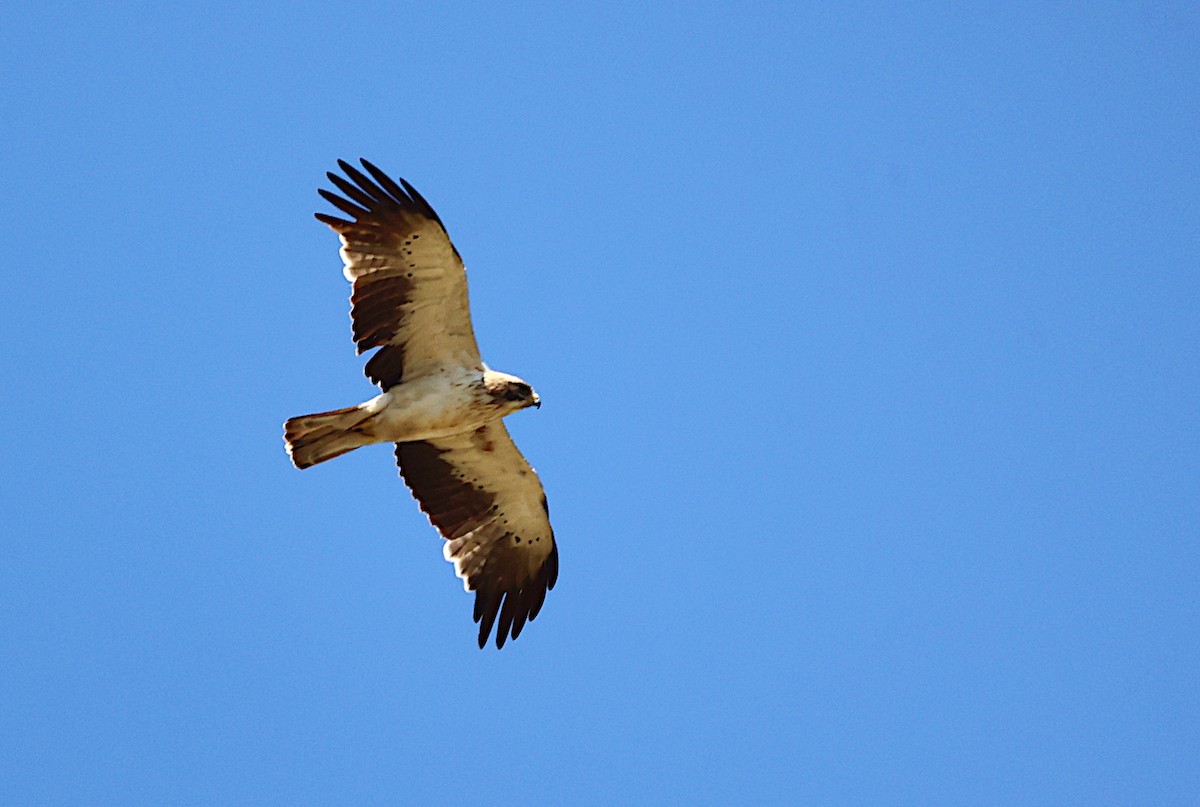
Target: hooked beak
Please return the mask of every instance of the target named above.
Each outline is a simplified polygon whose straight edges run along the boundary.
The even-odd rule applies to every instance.
[[[535,392],[533,395],[533,406],[540,409],[540,398]]]

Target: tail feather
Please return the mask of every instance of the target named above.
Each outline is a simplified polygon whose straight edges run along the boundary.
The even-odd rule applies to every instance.
[[[357,448],[375,442],[369,427],[373,414],[357,406],[292,418],[285,422],[285,438],[288,454],[297,468],[303,469],[334,458]]]

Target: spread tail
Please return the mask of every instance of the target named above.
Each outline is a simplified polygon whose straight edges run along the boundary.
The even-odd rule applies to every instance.
[[[359,406],[291,418],[285,422],[285,438],[287,452],[297,468],[304,469],[341,455],[359,447],[376,442],[369,426],[374,415]]]

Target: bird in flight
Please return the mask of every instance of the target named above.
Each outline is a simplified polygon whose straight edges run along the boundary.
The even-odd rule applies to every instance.
[[[406,180],[394,180],[365,159],[361,161],[366,173],[339,159],[344,177],[331,172],[326,177],[342,195],[323,189],[318,192],[345,216],[314,214],[340,236],[344,275],[352,284],[351,305],[352,334],[359,353],[378,348],[366,364],[365,373],[383,392],[358,406],[292,418],[285,422],[286,451],[300,470],[372,443],[393,442],[400,473],[420,506],[444,539],[443,553],[469,591],[475,591],[474,620],[479,623],[478,644],[484,647],[494,625],[496,646],[500,648],[538,614],[558,575],[558,555],[541,482],[512,440],[501,418],[522,409],[541,406],[537,393],[521,378],[489,369],[483,361],[472,329],[464,264],[434,209]]]

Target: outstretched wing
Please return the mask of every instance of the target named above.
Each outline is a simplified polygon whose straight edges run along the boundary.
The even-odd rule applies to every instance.
[[[402,179],[397,183],[365,159],[361,161],[369,176],[340,159],[338,164],[349,180],[330,172],[327,177],[345,197],[321,188],[318,193],[348,216],[349,220],[321,213],[315,217],[340,234],[345,277],[353,283],[351,316],[354,339],[359,353],[379,347],[364,369],[369,378],[385,390],[407,379],[444,366],[483,368],[471,323],[464,265],[436,213],[412,186]]]
[[[480,625],[478,640],[482,649],[497,618],[496,647],[503,647],[509,635],[516,640],[526,623],[537,616],[548,590],[554,587],[558,572],[558,554],[549,519],[546,498],[538,477],[516,447],[501,420],[471,432],[440,439],[396,444],[396,455],[402,476],[432,523],[446,540],[444,556],[453,563],[467,590],[476,592],[474,618]]]

